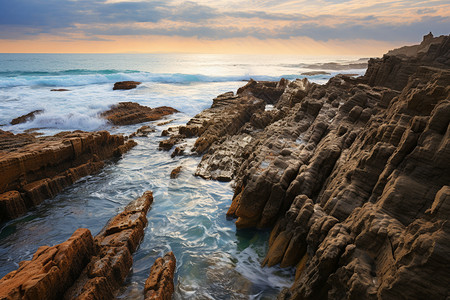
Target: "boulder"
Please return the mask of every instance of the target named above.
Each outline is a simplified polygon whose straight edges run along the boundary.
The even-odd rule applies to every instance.
[[[122,81],[120,82],[116,82],[114,85],[113,90],[127,90],[136,88],[137,86],[141,84],[141,82],[133,81]]]
[[[146,106],[143,106],[137,103],[131,102],[121,102],[116,105],[113,105],[110,109],[106,111],[101,113],[100,116],[104,118],[114,125],[124,125],[137,124],[139,123],[153,121],[161,119],[165,116],[178,112],[176,109],[169,107],[164,106],[155,108],[151,108]]]

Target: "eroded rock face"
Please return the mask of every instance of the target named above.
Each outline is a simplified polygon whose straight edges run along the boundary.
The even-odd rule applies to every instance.
[[[103,112],[100,116],[106,119],[110,122],[115,125],[127,125],[158,120],[168,115],[178,112],[176,109],[169,107],[164,106],[155,108],[146,107],[134,102],[121,102],[116,105],[112,106],[110,110]]]
[[[63,189],[83,177],[98,171],[104,164],[104,160],[120,156],[136,144],[134,141],[130,140],[126,142],[122,136],[112,135],[105,131],[95,132],[78,132],[63,132],[51,137],[36,138],[26,135],[16,135],[5,133],[8,141],[0,158],[0,221],[11,219],[23,214],[28,209],[40,203],[45,199],[53,197]]]
[[[7,299],[113,299],[117,289],[123,282],[129,271],[132,264],[132,254],[136,249],[144,235],[144,228],[147,223],[146,215],[153,200],[152,192],[146,192],[143,196],[131,202],[122,213],[111,219],[99,234],[94,239],[88,229],[78,229],[67,241],[52,247],[44,246],[39,248],[30,261],[22,261],[18,270],[9,273],[0,280],[0,299]]]
[[[169,138],[160,142],[159,147],[162,150],[170,150],[177,144],[188,138],[197,137],[193,147],[189,150],[197,154],[204,154],[202,161],[208,161],[197,169],[196,175],[209,179],[210,178],[225,181],[230,181],[233,176],[233,170],[238,162],[233,155],[237,148],[242,148],[250,141],[239,139],[236,144],[230,141],[227,147],[210,149],[213,145],[223,141],[228,137],[246,131],[245,125],[251,120],[255,123],[267,122],[271,117],[265,117],[265,119],[257,119],[255,115],[259,116],[264,113],[266,104],[272,104],[278,101],[283,91],[287,81],[283,79],[279,82],[257,82],[252,80],[245,86],[239,89],[236,95],[232,92],[225,93],[216,97],[213,101],[211,108],[205,110],[198,114],[188,122],[186,126],[182,126],[177,128],[170,128],[162,133],[163,136],[169,136]],[[215,166],[213,161],[217,160],[217,156],[220,156],[219,160],[224,164],[226,156],[231,159],[227,162],[229,170],[220,169]],[[186,145],[182,145],[175,148],[172,157],[185,153]],[[216,157],[210,157],[214,154]]]
[[[155,262],[151,268],[149,276],[145,283],[144,292],[146,300],[168,300],[172,299],[172,295],[174,291],[174,275],[176,267],[176,259],[173,252],[169,252],[162,257],[157,258]]]
[[[133,262],[132,255],[137,248],[144,235],[144,229],[147,224],[147,219],[146,215],[153,201],[153,197],[152,192],[148,191],[125,207],[124,211],[112,218],[102,230],[95,238],[95,243],[97,247],[97,251],[73,285],[65,292],[64,299],[113,299],[117,290],[122,284],[128,274]]]
[[[120,82],[116,82],[114,85],[113,90],[127,90],[136,88],[137,86],[141,84],[141,82],[133,81],[122,81]]]
[[[450,153],[450,37],[446,36],[421,48],[415,56],[393,55],[370,61],[366,75],[360,78],[338,75],[322,86],[301,79],[287,84],[272,110],[254,112],[250,120],[234,133],[213,142],[198,168],[203,177],[217,179],[221,176],[235,179],[235,194],[227,215],[237,217],[236,227],[273,227],[269,243],[270,247],[264,265],[296,266],[297,270],[295,284],[281,293],[279,299],[385,299],[428,298],[443,299],[448,296],[449,257],[444,253],[450,253],[449,211]]]
[[[0,299],[62,299],[65,290],[71,286],[87,264],[95,251],[95,247],[93,237],[88,229],[78,229],[67,241],[61,244],[51,247],[46,246],[40,247],[34,255],[31,261],[25,261],[21,263],[19,268],[0,279]]]

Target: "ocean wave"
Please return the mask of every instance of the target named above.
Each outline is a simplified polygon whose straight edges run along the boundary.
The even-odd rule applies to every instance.
[[[9,125],[5,127],[5,130],[9,130],[16,132],[34,128],[43,129],[74,130],[94,131],[106,126],[107,121],[98,117],[97,114],[87,114],[80,112],[72,112],[65,114],[60,114],[56,112],[48,112],[44,111],[42,114],[38,114],[32,121],[16,125]]]
[[[0,72],[0,88],[4,88],[22,86],[41,86],[58,87],[81,86],[95,84],[103,84],[129,80],[144,82],[169,83],[174,84],[186,84],[200,82],[221,82],[246,81],[250,79],[276,81],[283,77],[291,80],[302,76],[299,74],[293,74],[278,76],[248,75],[216,76],[211,76],[200,74],[162,73],[154,73],[134,71],[126,71],[104,70],[100,71],[80,70],[69,70],[58,72],[25,72],[16,74],[9,72]]]

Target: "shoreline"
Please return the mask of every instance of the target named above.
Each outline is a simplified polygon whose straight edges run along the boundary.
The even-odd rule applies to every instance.
[[[304,80],[269,82],[250,81],[236,92],[216,96],[210,109],[201,112],[185,125],[168,131],[169,149],[185,155],[192,152],[203,157],[195,174],[201,177],[234,182],[235,192],[228,216],[237,217],[236,226],[240,228],[273,228],[269,241],[269,250],[263,264],[268,266],[295,267],[297,271],[292,288],[281,291],[279,299],[338,297],[343,294],[369,298],[379,296],[396,298],[405,295],[444,296],[445,271],[438,271],[437,263],[448,245],[449,235],[445,223],[449,212],[446,207],[450,193],[448,167],[439,163],[448,161],[448,93],[443,85],[449,77],[448,67],[440,61],[440,45],[448,46],[449,36],[445,40],[427,47],[428,52],[418,52],[411,59],[391,52],[391,56],[370,60],[368,69],[363,77],[335,76],[326,85],[317,85]],[[426,243],[434,245],[424,264],[418,265],[407,257],[420,259]],[[430,271],[441,273],[442,279],[435,281],[425,276]],[[420,282],[426,282],[432,291],[417,290]],[[184,140],[197,137],[192,149]],[[265,111],[265,105],[273,105],[274,109]],[[413,240],[423,241],[423,246]],[[410,170],[421,169],[419,173]]]

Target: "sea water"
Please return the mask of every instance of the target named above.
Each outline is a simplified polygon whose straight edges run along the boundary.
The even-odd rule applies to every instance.
[[[147,216],[149,220],[142,243],[133,256],[133,268],[117,298],[142,299],[143,286],[155,259],[168,251],[173,251],[177,259],[174,299],[272,299],[283,288],[293,284],[294,268],[260,267],[267,251],[269,230],[236,230],[234,221],[224,217],[233,196],[232,184],[205,180],[192,176],[201,158],[193,155],[170,158],[170,152],[157,150],[161,131],[169,127],[184,124],[193,116],[209,106],[216,95],[236,90],[251,78],[258,80],[273,80],[302,78],[301,73],[317,69],[314,65],[336,61],[340,67],[327,70],[331,75],[307,76],[312,81],[322,84],[337,73],[364,74],[364,69],[348,69],[347,64],[359,61],[357,57],[313,57],[291,56],[126,54],[0,54],[0,129],[18,133],[37,128],[38,132],[48,135],[67,130],[102,130],[129,135],[144,124],[115,127],[106,123],[98,114],[113,104],[123,101],[131,101],[152,107],[167,105],[175,108],[181,112],[167,117],[171,124],[159,125],[161,121],[145,123],[155,127],[156,131],[148,136],[135,138],[138,145],[118,160],[109,162],[101,172],[81,179],[52,199],[48,199],[21,217],[0,225],[0,277],[17,268],[20,261],[30,259],[39,246],[57,244],[67,240],[76,229],[82,227],[90,229],[93,235],[97,234],[109,219],[121,211],[131,201],[148,189],[154,192],[154,202]],[[112,91],[114,81],[132,80],[143,82],[135,90]],[[8,124],[12,119],[38,109],[43,111],[31,121],[17,125]],[[169,179],[170,171],[178,166],[183,166],[179,179]],[[65,92],[55,92],[50,89],[69,89]]]

